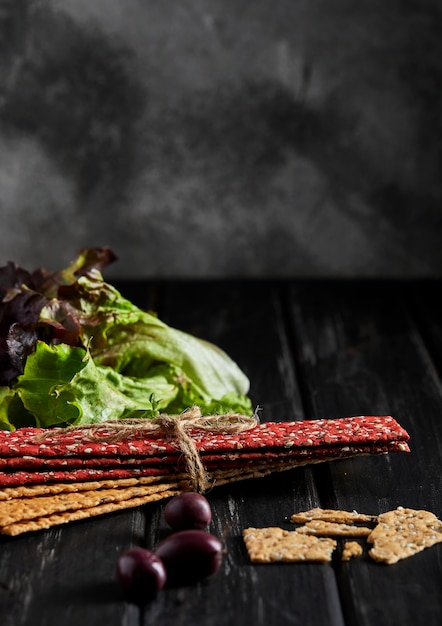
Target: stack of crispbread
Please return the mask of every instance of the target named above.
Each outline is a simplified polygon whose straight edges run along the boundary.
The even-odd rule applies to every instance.
[[[91,438],[86,428],[71,428],[52,431],[35,428],[23,428],[13,432],[0,431],[0,533],[14,535],[160,500],[193,489],[183,454],[174,438],[158,432],[133,431],[122,440],[115,440],[111,437]],[[394,451],[408,451],[408,433],[390,416],[359,416],[345,418],[287,422],[266,422],[240,433],[189,431],[207,476],[207,488],[287,470],[300,465],[343,459],[360,455],[384,454]],[[101,427],[101,435],[106,428],[105,422]]]

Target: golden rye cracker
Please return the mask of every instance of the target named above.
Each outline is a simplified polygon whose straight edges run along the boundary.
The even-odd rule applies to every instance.
[[[126,500],[110,502],[93,507],[61,512],[39,517],[33,519],[21,521],[0,527],[0,533],[5,535],[14,536],[29,532],[47,529],[70,522],[86,519],[105,514],[143,505],[171,497],[180,493],[174,490],[169,490]]]
[[[316,507],[309,510],[293,514],[289,520],[293,523],[305,523],[314,520],[320,520],[328,522],[344,523],[347,524],[372,522],[376,521],[377,517],[373,515],[362,514],[355,511],[349,511],[326,509]]]
[[[9,500],[17,498],[27,498],[45,495],[53,495],[65,492],[77,492],[83,490],[92,490],[99,489],[101,486],[100,481],[89,481],[91,482],[77,483],[64,483],[25,485],[20,485],[16,487],[8,487],[0,489],[0,503]]]
[[[243,537],[250,560],[254,563],[291,562],[309,561],[314,562],[327,562],[331,560],[333,552],[337,545],[336,541],[332,539],[299,534],[296,530],[288,531],[278,527],[269,527],[267,528],[248,528],[243,531]]]
[[[367,527],[321,520],[311,520],[304,525],[297,529],[297,532],[303,534],[319,536],[327,536],[332,537],[336,536],[357,537],[366,537],[372,532],[372,528]]]
[[[175,482],[170,475],[161,477],[142,477],[135,479],[123,479],[70,483],[40,484],[0,489],[0,526],[4,526],[20,520],[29,520],[74,508],[75,510],[97,506],[105,502],[131,500],[133,507],[138,505],[133,495],[155,493],[172,489],[177,492],[187,491],[191,489],[190,481],[186,480],[184,474],[178,474]],[[265,474],[265,471],[242,472],[238,470],[221,470],[211,475],[212,487],[250,478],[255,478]]]
[[[369,551],[370,557],[376,561],[391,564],[415,554],[442,541],[442,523],[433,513],[423,510],[416,510],[408,508],[399,507],[378,516],[378,523],[366,540],[373,546]]]
[[[175,483],[182,480],[185,476],[183,474],[174,476],[168,475],[121,479],[110,479],[79,482],[53,483],[39,483],[28,485],[19,485],[16,487],[5,487],[0,489],[0,506],[1,501],[24,497],[32,497],[44,495],[55,495],[61,493],[69,493],[81,491],[89,491],[101,489],[120,488],[142,485],[161,484],[166,484]]]
[[[46,496],[39,496],[28,498],[17,498],[0,502],[0,528],[17,522],[44,517],[52,514],[81,509],[89,509],[109,503],[121,502],[131,500],[134,504],[135,498],[146,497],[156,494],[172,491],[176,492],[180,491],[179,483],[171,483],[155,485],[143,485],[121,488],[101,489],[94,491],[67,492]]]
[[[341,561],[348,561],[354,558],[361,556],[363,552],[363,548],[358,542],[354,541],[347,541],[344,545],[341,556]]]
[[[126,502],[125,508],[140,506],[139,495],[146,496],[163,493],[162,499],[191,489],[190,481],[184,479],[186,475],[176,474],[179,480],[173,481],[170,474],[162,477],[141,477],[137,479],[122,479],[73,483],[62,483],[21,486],[14,488],[5,488],[1,490],[2,496],[0,500],[0,533],[10,534],[13,525],[16,533],[17,524],[23,523],[21,527],[38,528],[50,518],[50,526],[65,522],[67,514],[84,509],[89,512],[85,517],[98,514],[104,504]],[[257,471],[244,473],[238,470],[221,471],[213,472],[212,481],[215,486],[259,476],[266,472]],[[35,521],[34,525],[26,522]],[[61,518],[56,516],[63,514]],[[77,517],[69,515],[73,519]],[[56,520],[62,518],[62,522]]]

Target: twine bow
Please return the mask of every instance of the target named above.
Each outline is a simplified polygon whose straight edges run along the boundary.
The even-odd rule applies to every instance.
[[[73,426],[63,428],[49,429],[35,438],[36,442],[47,436],[51,437],[57,433],[64,433],[70,430],[85,430],[84,440],[98,442],[122,442],[130,439],[134,434],[138,436],[158,434],[176,441],[184,457],[187,472],[193,489],[201,493],[205,491],[209,481],[194,440],[189,431],[193,433],[211,433],[236,434],[254,428],[259,422],[257,412],[252,416],[230,413],[219,415],[203,416],[198,406],[192,408],[178,415],[170,415],[162,414],[154,418],[111,420],[102,423]]]

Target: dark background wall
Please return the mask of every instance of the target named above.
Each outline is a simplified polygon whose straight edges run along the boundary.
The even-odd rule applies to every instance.
[[[441,221],[442,33],[442,4],[432,0],[185,0],[0,0],[0,264],[12,259],[30,269],[41,265],[54,270],[68,262],[82,246],[110,245],[120,259],[111,271],[114,276],[425,276],[442,274]]]

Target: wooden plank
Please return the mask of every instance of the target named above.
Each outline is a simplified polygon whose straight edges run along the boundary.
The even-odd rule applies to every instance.
[[[415,281],[411,283],[405,295],[407,303],[413,313],[418,328],[426,347],[435,367],[441,372],[442,370],[442,320],[441,281],[437,280],[428,280],[424,281]]]
[[[440,379],[420,333],[406,304],[410,297],[410,285],[359,283],[318,283],[292,287],[287,305],[293,326],[294,349],[299,356],[298,371],[301,377],[306,414],[315,417],[332,417],[355,414],[393,414],[411,434],[411,454],[399,454],[386,457],[353,459],[315,468],[315,475],[323,506],[376,513],[392,509],[399,505],[430,510],[441,518],[440,486],[442,479],[442,388]],[[399,623],[403,626],[419,623],[437,624],[442,613],[442,598],[440,590],[442,584],[441,547],[436,546],[393,566],[378,565],[367,557],[355,562],[335,564],[347,622],[364,625]]]
[[[277,525],[290,528],[287,518],[296,507],[309,508],[319,500],[311,480],[312,474],[310,468],[300,468],[286,474],[216,489],[208,494],[214,513],[213,531],[223,538],[227,549],[222,568],[214,580],[177,591],[169,590],[147,608],[144,617],[146,623],[176,624],[177,618],[176,606],[179,601],[179,624],[202,623],[208,626],[253,624],[260,626],[299,623],[339,626],[343,623],[335,577],[331,565],[290,567],[286,564],[250,565],[240,533],[245,527]],[[227,351],[250,377],[253,403],[262,407],[262,420],[290,420],[304,415],[281,307],[280,285],[257,283],[187,283],[170,285],[161,317],[169,323],[215,343]]]

